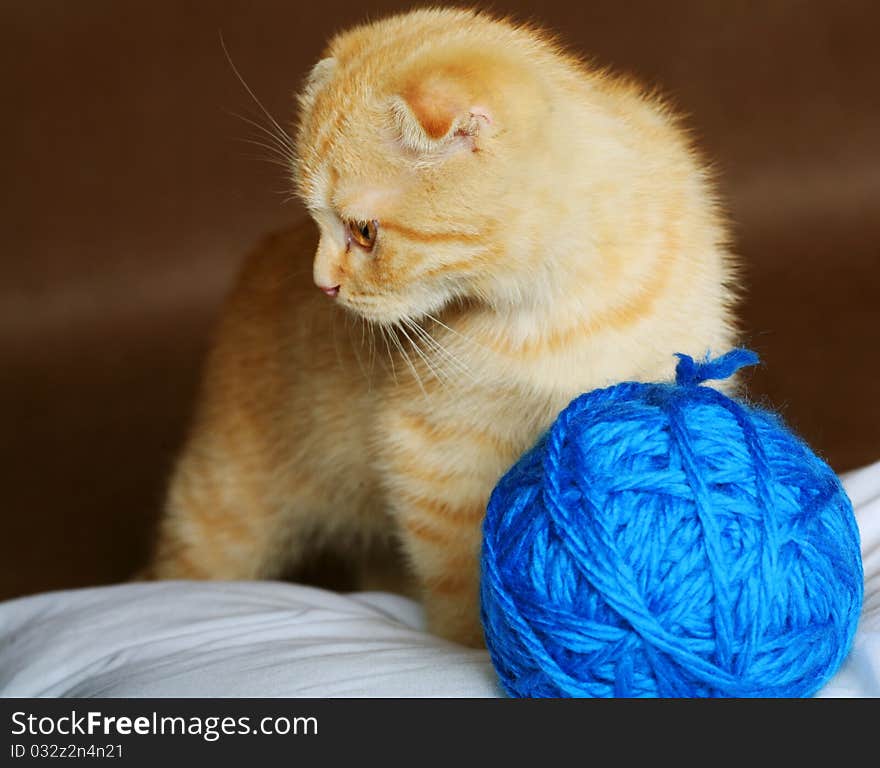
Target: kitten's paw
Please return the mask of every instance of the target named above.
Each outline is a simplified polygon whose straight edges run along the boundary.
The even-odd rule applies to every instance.
[[[431,633],[456,643],[474,648],[485,648],[485,640],[482,626],[479,619],[479,609],[476,601],[472,599],[462,599],[454,600],[447,597],[427,596],[425,602],[428,628]]]

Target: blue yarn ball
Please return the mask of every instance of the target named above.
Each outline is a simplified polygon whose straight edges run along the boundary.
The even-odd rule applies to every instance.
[[[624,383],[577,397],[559,416],[545,436],[502,478],[491,496],[484,524],[481,594],[483,627],[492,662],[508,694],[526,697],[794,697],[814,694],[837,670],[851,646],[862,604],[863,576],[858,533],[850,502],[833,471],[773,414],[737,401],[699,383],[726,377],[758,358],[748,350],[735,350],[716,360],[699,363],[681,354],[675,384]]]

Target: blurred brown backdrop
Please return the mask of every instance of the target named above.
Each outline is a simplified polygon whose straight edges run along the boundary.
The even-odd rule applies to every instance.
[[[255,114],[223,55],[220,32],[235,63],[272,113],[284,120],[292,118],[292,95],[329,34],[364,18],[411,6],[407,3],[325,0],[321,3],[215,0],[6,0],[0,7],[1,146],[3,189],[0,277],[0,598],[48,589],[110,582],[124,578],[143,556],[171,461],[183,436],[211,323],[244,250],[264,232],[304,216],[296,203],[284,203],[285,179],[242,140],[253,132],[232,113]],[[840,472],[880,458],[880,72],[875,48],[880,9],[874,2],[783,0],[762,3],[689,1],[547,0],[539,4],[495,2],[492,10],[534,20],[559,31],[572,46],[662,89],[685,111],[703,149],[717,161],[723,193],[736,224],[736,247],[745,264],[746,296],[742,311],[746,342],[762,354],[765,366],[749,378],[751,395],[775,407]]]

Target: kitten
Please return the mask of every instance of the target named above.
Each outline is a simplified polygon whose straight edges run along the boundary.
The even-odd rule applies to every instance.
[[[318,540],[348,540],[391,534],[399,540],[418,582],[432,632],[479,646],[478,564],[484,508],[496,482],[576,394],[623,380],[669,378],[676,353],[723,352],[732,345],[733,265],[709,175],[668,107],[633,84],[584,65],[539,31],[457,8],[414,11],[354,28],[333,38],[300,94],[292,173],[299,194],[317,225],[319,240],[298,228],[269,238],[251,255],[224,311],[205,373],[201,402],[185,448],[174,473],[151,575],[158,578],[254,579],[276,577]]]

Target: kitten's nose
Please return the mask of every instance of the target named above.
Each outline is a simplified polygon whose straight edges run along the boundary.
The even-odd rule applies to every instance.
[[[328,297],[335,298],[338,294],[340,289],[340,285],[336,285],[331,287],[322,285],[317,285]]]

